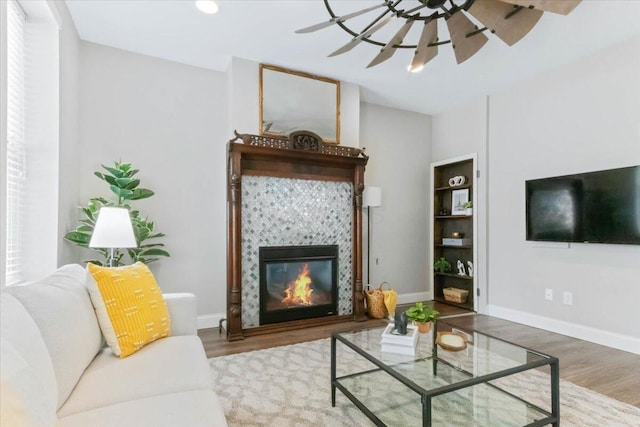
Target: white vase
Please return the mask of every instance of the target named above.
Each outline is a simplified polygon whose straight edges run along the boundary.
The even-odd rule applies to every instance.
[[[466,208],[466,215],[471,216],[473,213],[473,208]]]

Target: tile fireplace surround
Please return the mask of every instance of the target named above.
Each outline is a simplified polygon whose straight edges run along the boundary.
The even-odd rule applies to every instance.
[[[236,138],[228,142],[228,167],[227,328],[227,339],[231,341],[258,334],[350,320],[364,320],[364,297],[362,287],[362,192],[364,188],[364,171],[368,158],[361,149],[324,144],[318,136],[308,132],[294,132],[288,137],[272,137],[236,134]],[[323,317],[260,325],[259,317],[260,303],[259,248],[266,246],[293,246],[298,245],[338,245],[338,314]]]
[[[338,266],[338,314],[343,315],[352,314],[352,235],[352,183],[255,176],[242,176],[242,328],[259,326],[259,263],[258,250],[262,246],[330,245],[335,244],[339,245]]]

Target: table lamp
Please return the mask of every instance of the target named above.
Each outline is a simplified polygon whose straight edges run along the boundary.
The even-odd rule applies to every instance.
[[[128,248],[137,247],[137,242],[134,233],[129,212],[127,208],[109,207],[102,207],[99,212],[91,239],[89,243],[89,248],[106,248],[110,249],[109,262],[109,267],[113,267],[114,255],[114,249],[119,248]]]

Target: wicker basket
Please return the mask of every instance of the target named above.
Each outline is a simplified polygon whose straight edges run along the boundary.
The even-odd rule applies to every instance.
[[[384,295],[382,289],[383,282],[377,289],[372,288],[369,284],[364,292],[365,296],[366,303],[367,309],[367,313],[371,318],[380,319],[386,318],[388,314],[387,309],[384,303]]]
[[[445,300],[448,301],[458,303],[465,303],[467,299],[469,292],[468,290],[464,290],[456,288],[444,288],[443,291]]]

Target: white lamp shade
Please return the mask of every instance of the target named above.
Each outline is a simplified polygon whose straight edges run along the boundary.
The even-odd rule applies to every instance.
[[[381,187],[365,187],[363,194],[363,206],[368,207],[380,207],[382,202]]]
[[[128,209],[124,208],[110,207],[102,207],[99,212],[91,239],[89,243],[89,247],[106,248],[128,248],[137,247],[137,243],[135,237]]]

